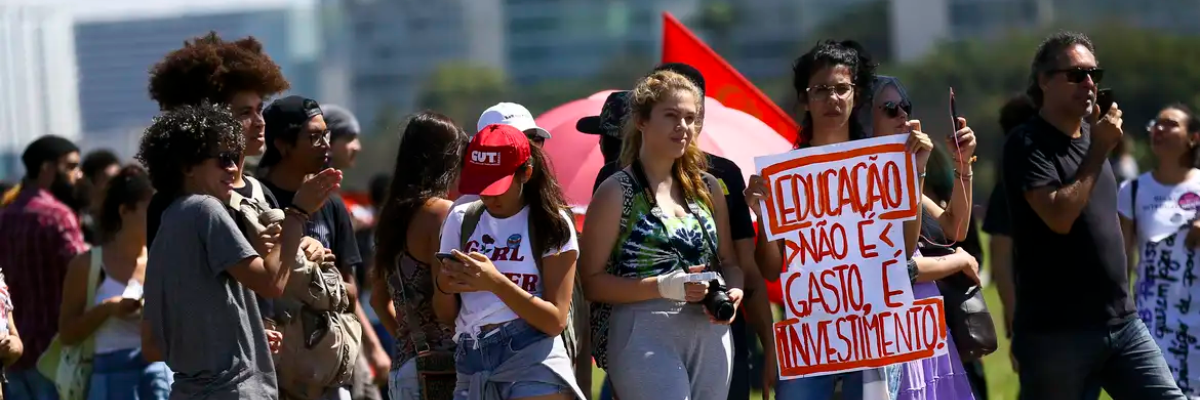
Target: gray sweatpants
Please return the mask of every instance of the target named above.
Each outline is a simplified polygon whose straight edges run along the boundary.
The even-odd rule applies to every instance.
[[[623,400],[727,400],[732,370],[732,344],[729,326],[711,323],[701,305],[658,299],[638,303],[614,306],[609,322],[608,358],[609,364],[607,371],[617,398]]]

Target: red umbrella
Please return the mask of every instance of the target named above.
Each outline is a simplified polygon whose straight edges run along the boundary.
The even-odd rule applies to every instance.
[[[580,133],[574,128],[577,120],[585,116],[598,114],[604,100],[612,91],[604,91],[585,98],[568,103],[551,110],[537,118],[538,125],[549,129],[553,139],[547,140],[544,148],[552,162],[557,179],[563,188],[569,204],[582,213],[590,201],[596,175],[603,164],[603,158],[598,145],[599,136]],[[746,180],[755,171],[753,158],[757,156],[780,153],[792,147],[771,128],[749,114],[723,106],[710,96],[706,101],[705,125],[699,143],[702,150],[728,158],[741,168]]]

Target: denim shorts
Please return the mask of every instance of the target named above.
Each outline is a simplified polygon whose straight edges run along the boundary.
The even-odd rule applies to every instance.
[[[404,362],[400,368],[390,371],[388,386],[390,400],[421,400],[421,395],[419,379],[417,373],[416,358],[414,357]]]
[[[468,398],[468,388],[471,376],[478,372],[493,371],[524,348],[543,340],[557,340],[529,325],[525,321],[518,319],[480,333],[477,339],[467,334],[460,334],[455,357],[458,380],[454,400],[464,400]],[[554,372],[543,364],[535,364],[523,368],[528,381],[495,383],[503,399],[515,399],[564,393],[571,393],[572,389]],[[542,382],[560,382],[556,384],[548,384]]]

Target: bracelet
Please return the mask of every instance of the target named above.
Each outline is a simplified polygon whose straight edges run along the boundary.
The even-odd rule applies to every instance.
[[[452,295],[452,293],[449,293],[443,290],[440,286],[440,281],[435,277],[433,280],[435,284],[436,289],[443,294],[448,295]]]
[[[306,221],[310,218],[310,214],[306,213],[302,210],[294,206],[284,208],[285,215],[286,214],[294,215],[301,218],[301,219]]]
[[[966,174],[960,173],[962,172],[956,169],[955,168],[954,173],[956,178],[972,178],[973,176],[973,171],[969,170]]]
[[[927,173],[923,171],[919,173],[918,178],[920,179],[924,179],[926,177]]]
[[[907,265],[908,275],[910,279],[910,282],[914,282],[918,275],[918,271],[915,258],[909,258],[907,261]]]

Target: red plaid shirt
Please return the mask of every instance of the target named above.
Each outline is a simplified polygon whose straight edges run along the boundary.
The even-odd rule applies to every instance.
[[[63,284],[70,259],[87,250],[77,218],[73,211],[47,191],[34,186],[27,186],[12,203],[0,210],[0,266],[6,275],[15,314],[14,319],[25,348],[24,354],[11,368],[15,370],[34,368],[37,359],[46,348],[58,330],[58,321]]]

